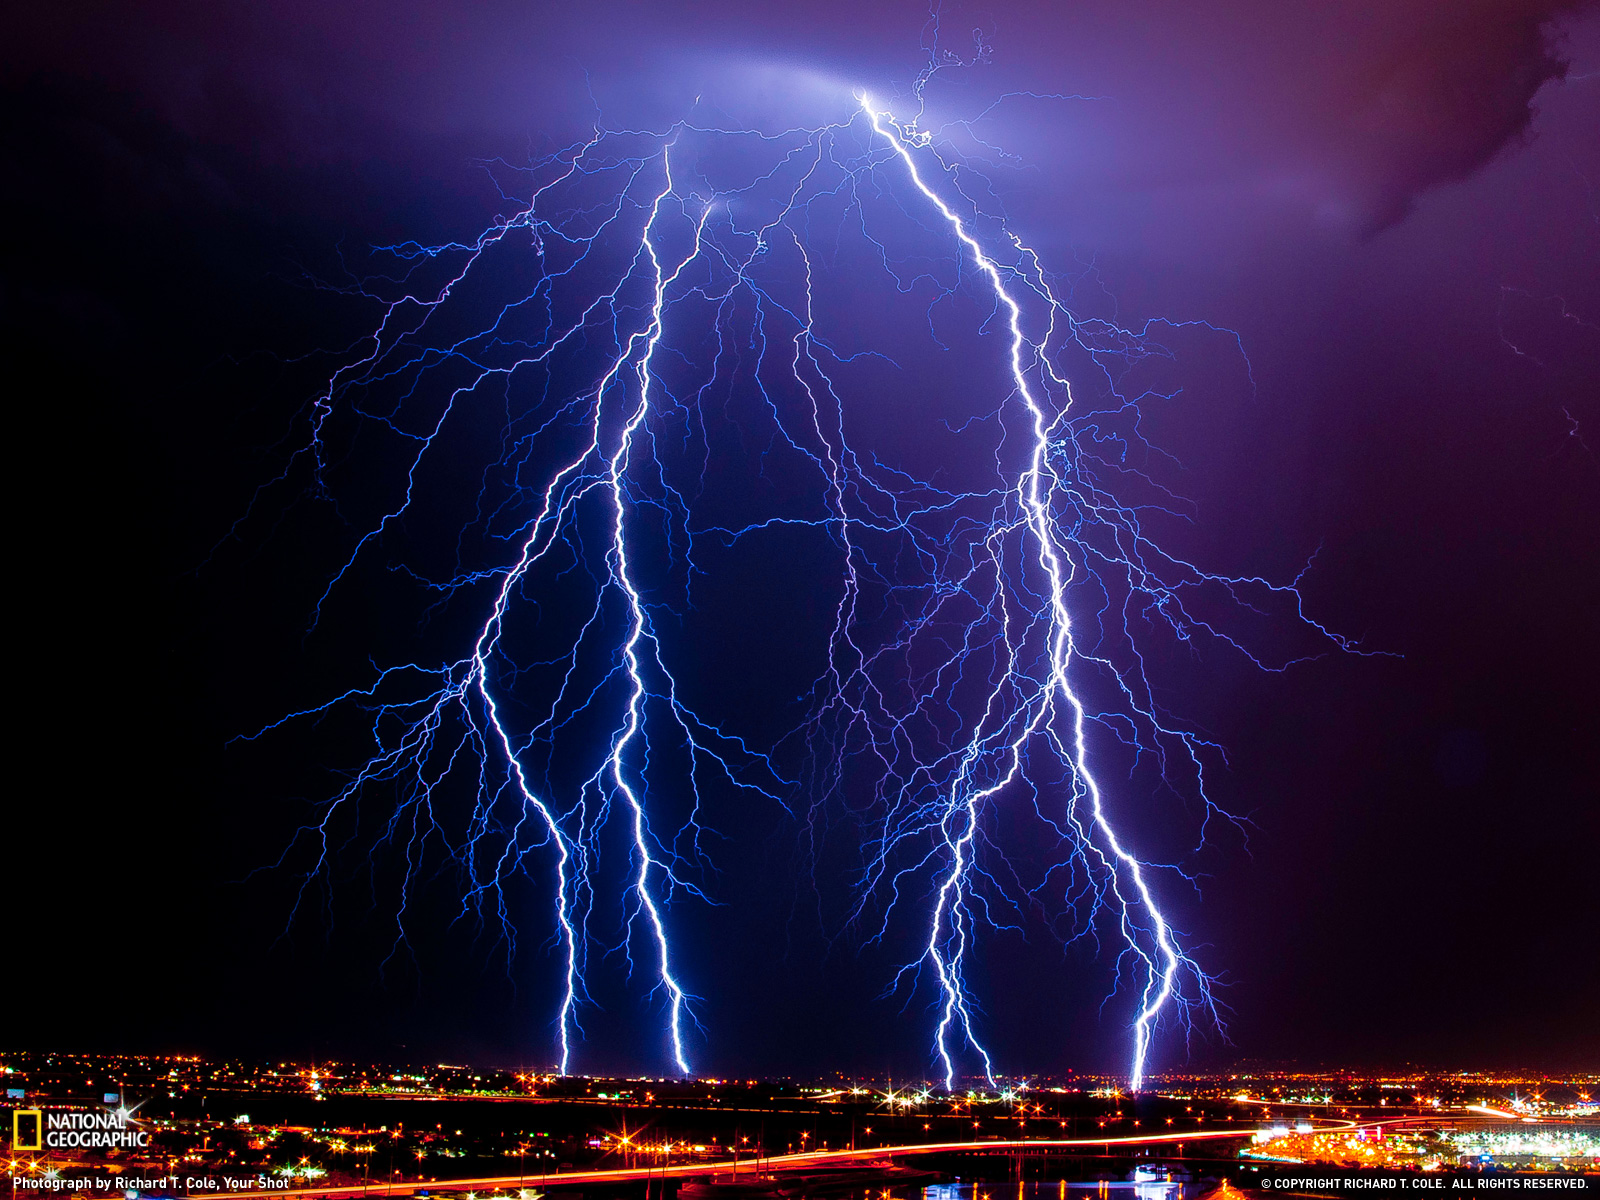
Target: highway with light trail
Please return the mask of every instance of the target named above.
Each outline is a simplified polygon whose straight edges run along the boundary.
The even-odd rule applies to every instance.
[[[823,1167],[866,1166],[915,1155],[945,1153],[1037,1151],[1055,1149],[1071,1150],[1187,1143],[1196,1141],[1251,1138],[1255,1128],[1237,1128],[1094,1138],[990,1140],[926,1143],[856,1149],[812,1151],[760,1157],[751,1156],[738,1160],[699,1161],[672,1166],[566,1171],[551,1175],[517,1175],[444,1180],[231,1192],[226,1194],[236,1200],[283,1200],[288,1196],[347,1200],[354,1197],[409,1196],[428,1191],[461,1192],[516,1190],[550,1185],[611,1184],[716,1175],[744,1175],[748,1177]],[[1357,1128],[1356,1121],[1322,1120],[1319,1129]]]

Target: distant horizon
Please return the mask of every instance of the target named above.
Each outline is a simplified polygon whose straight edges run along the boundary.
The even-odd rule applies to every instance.
[[[321,1065],[364,1067],[402,1067],[492,1071],[514,1076],[520,1074],[546,1081],[583,1080],[699,1084],[824,1084],[830,1080],[891,1083],[897,1077],[908,1086],[915,1082],[942,1092],[944,1088],[931,1085],[931,1076],[877,1074],[836,1069],[816,1074],[747,1075],[735,1073],[681,1076],[650,1074],[575,1073],[562,1076],[540,1068],[484,1060],[457,1062],[410,1058],[372,1058],[331,1055],[314,1058],[265,1054],[222,1054],[191,1051],[111,1051],[0,1046],[0,1068],[8,1055],[60,1055],[73,1058],[176,1060],[203,1062],[245,1062],[311,1068]],[[1433,1066],[1415,1063],[1400,1063],[1383,1066],[1311,1065],[1288,1061],[1271,1062],[1243,1059],[1228,1066],[1151,1072],[1149,1082],[1205,1080],[1241,1077],[1248,1073],[1316,1078],[1347,1076],[1364,1079],[1419,1077],[1436,1078],[1500,1078],[1511,1080],[1520,1074],[1547,1078],[1600,1080],[1600,1066],[1574,1068]],[[1114,1072],[1069,1070],[1048,1072],[996,1072],[995,1079],[1026,1083],[1033,1080],[1056,1081],[1072,1077],[1089,1081],[1127,1081]],[[998,1090],[983,1084],[982,1076],[959,1082],[952,1091]]]

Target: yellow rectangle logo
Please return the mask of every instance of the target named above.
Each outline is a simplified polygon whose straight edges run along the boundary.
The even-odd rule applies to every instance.
[[[43,1147],[43,1122],[41,1110],[20,1110],[13,1111],[13,1151],[40,1151]]]

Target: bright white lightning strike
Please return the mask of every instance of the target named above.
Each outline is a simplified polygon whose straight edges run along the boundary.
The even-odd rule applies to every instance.
[[[1208,981],[1180,945],[1143,862],[1115,829],[1091,761],[1091,724],[1186,780],[1206,806],[1202,754],[1215,748],[1162,717],[1131,629],[1137,622],[1244,650],[1199,593],[1252,613],[1273,600],[1335,646],[1349,645],[1305,616],[1295,585],[1210,574],[1158,548],[1103,476],[1167,493],[1126,460],[1139,445],[1138,399],[1123,397],[1108,370],[1100,408],[1078,402],[1058,359],[1074,348],[1095,368],[1149,354],[1147,333],[1075,316],[1058,298],[1036,256],[951,181],[930,184],[927,159],[948,172],[942,143],[859,98],[859,109],[834,124],[773,134],[676,124],[662,132],[606,132],[512,172],[527,199],[469,244],[389,247],[401,276],[362,282],[387,293],[377,331],[310,406],[305,461],[322,495],[337,421],[345,414],[403,446],[404,486],[355,544],[315,605],[317,618],[355,570],[404,531],[449,431],[500,429],[452,570],[438,579],[391,552],[435,608],[469,614],[458,650],[378,670],[373,681],[292,716],[318,718],[347,705],[370,712],[375,749],[306,832],[316,853],[306,880],[328,870],[365,793],[385,787],[396,801],[372,840],[404,851],[395,940],[429,850],[460,868],[463,914],[489,912],[509,951],[516,944],[507,881],[526,874],[548,895],[557,1070],[574,1069],[596,945],[648,982],[673,1068],[689,1074],[694,1020],[675,897],[702,898],[700,835],[724,792],[794,815],[815,846],[843,809],[859,864],[845,926],[916,912],[920,955],[895,977],[935,983],[934,1059],[952,1089],[964,1046],[995,1077],[969,975],[983,933],[1017,897],[1114,925],[1138,983],[1130,1078],[1141,1087],[1158,1023],[1212,1005]],[[684,632],[693,592],[732,551],[777,534],[811,538],[838,575],[804,580],[833,618],[820,646],[793,629],[770,631],[824,657],[799,730],[764,752],[702,715],[715,686],[684,693],[682,665],[707,652]],[[865,360],[902,368],[834,309],[860,271],[926,308],[928,343],[980,398],[946,444],[963,461],[948,488],[917,475],[864,413],[875,399],[852,373]],[[1006,354],[992,381],[940,340],[933,313],[989,302]],[[1031,809],[1051,860],[1040,879],[1007,892],[989,822]],[[508,259],[533,279],[466,323]],[[911,386],[886,398],[899,420],[941,424]],[[1084,634],[1082,588],[1098,585],[1100,634]],[[620,942],[596,934],[601,904],[617,907]],[[1096,671],[1113,696],[1092,709],[1082,680]],[[438,262],[434,286],[412,284]]]
[[[652,856],[644,806],[627,776],[624,758],[642,725],[641,706],[645,697],[645,685],[640,675],[639,644],[646,636],[647,621],[641,598],[630,577],[625,527],[629,511],[623,487],[634,436],[650,412],[651,361],[662,336],[666,290],[699,253],[705,216],[697,223],[693,250],[669,276],[665,271],[650,235],[663,200],[672,193],[670,147],[662,153],[667,186],[656,200],[642,238],[655,281],[650,325],[643,334],[645,349],[636,366],[639,401],[623,428],[619,446],[610,463],[609,480],[614,516],[612,547],[614,576],[627,595],[630,621],[623,652],[630,685],[624,729],[614,740],[608,763],[615,787],[628,803],[637,864],[635,895],[648,920],[657,955],[660,985],[668,995],[668,1027],[674,1064],[681,1074],[690,1074],[682,1033],[686,993],[672,973],[670,945],[662,915],[652,891],[651,873],[662,869]]]
[[[1121,925],[1129,947],[1146,965],[1140,1011],[1135,1019],[1130,1084],[1135,1091],[1141,1087],[1154,1023],[1172,994],[1175,978],[1184,960],[1146,880],[1141,862],[1124,848],[1107,819],[1098,784],[1089,766],[1085,731],[1086,713],[1069,677],[1075,648],[1065,592],[1071,569],[1048,499],[1059,480],[1049,469],[1050,429],[1061,417],[1048,417],[1032,390],[1028,375],[1044,361],[1041,348],[1030,343],[1021,328],[1022,308],[1006,286],[1002,274],[960,218],[924,180],[902,131],[864,95],[860,101],[875,131],[893,147],[917,189],[940,213],[992,286],[1007,315],[1010,337],[1009,360],[1012,382],[1031,419],[1034,440],[1029,465],[1015,486],[1026,510],[1040,565],[1049,579],[1051,693],[1041,696],[1033,714],[1010,744],[1006,774],[989,787],[973,788],[965,769],[956,775],[950,810],[960,829],[952,838],[948,821],[944,827],[952,850],[949,868],[938,890],[926,949],[945,997],[935,1039],[947,1089],[954,1088],[955,1069],[947,1044],[953,1022],[959,1020],[963,1033],[982,1059],[987,1077],[993,1082],[992,1060],[975,1035],[960,969],[968,934],[961,900],[981,807],[1013,782],[1022,768],[1026,744],[1055,716],[1057,699],[1069,712],[1074,775],[1090,800],[1093,821],[1111,855],[1129,879],[1154,930],[1158,954],[1153,957],[1133,934],[1126,905],[1115,877],[1110,884],[1122,908]],[[975,725],[965,758],[969,764],[982,753],[983,723]],[[946,954],[947,925],[954,928],[954,954]],[[928,145],[927,137],[911,135],[917,145]]]

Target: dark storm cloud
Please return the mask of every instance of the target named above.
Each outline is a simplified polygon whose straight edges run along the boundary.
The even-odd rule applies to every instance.
[[[1362,53],[1347,61],[1335,51],[1329,64],[1332,85],[1309,118],[1348,186],[1353,219],[1370,230],[1403,217],[1417,196],[1435,186],[1463,178],[1527,135],[1534,113],[1533,99],[1543,85],[1566,74],[1551,21],[1577,5],[1482,0],[1472,4],[1394,5]]]
[[[1104,96],[1092,110],[1051,108],[1031,115],[1012,103],[995,114],[993,133],[1043,167],[1047,183],[1064,188],[1085,175],[1127,190],[1181,186],[1217,186],[1256,202],[1296,207],[1335,225],[1366,233],[1395,221],[1426,190],[1463,177],[1527,135],[1535,93],[1564,72],[1557,19],[1588,5],[1582,0],[1398,0],[1378,5],[1235,2],[1217,5],[1145,4],[1133,15],[1121,4],[949,4],[941,15],[941,44],[971,58],[978,40],[992,47],[987,65],[947,73],[933,93],[936,113],[964,117],[1007,89]],[[840,85],[904,83],[920,65],[928,11],[920,4],[599,3],[583,5],[302,3],[35,7],[6,55],[12,74],[44,70],[128,91],[188,136],[247,150],[261,162],[306,164],[403,151],[408,141],[463,137],[499,151],[533,135],[568,136],[595,118],[591,90],[611,122],[683,111],[703,89],[737,103],[737,73],[751,63],[831,73]]]
[[[1063,119],[1061,113],[1022,115],[1027,131],[1012,147],[1039,161],[1045,174],[1081,172],[1097,185],[1135,192],[1177,188],[1219,189],[1254,211],[1261,205],[1296,208],[1327,224],[1368,233],[1401,218],[1420,194],[1469,174],[1527,135],[1538,89],[1563,75],[1562,19],[1591,4],[1522,0],[1460,4],[1428,0],[1397,0],[1375,5],[1236,3],[1224,6],[1143,5],[1139,22],[1103,6],[1058,7],[1031,19],[1015,12],[997,23],[994,73],[1005,73],[1009,87],[1090,94],[1106,100]]]

